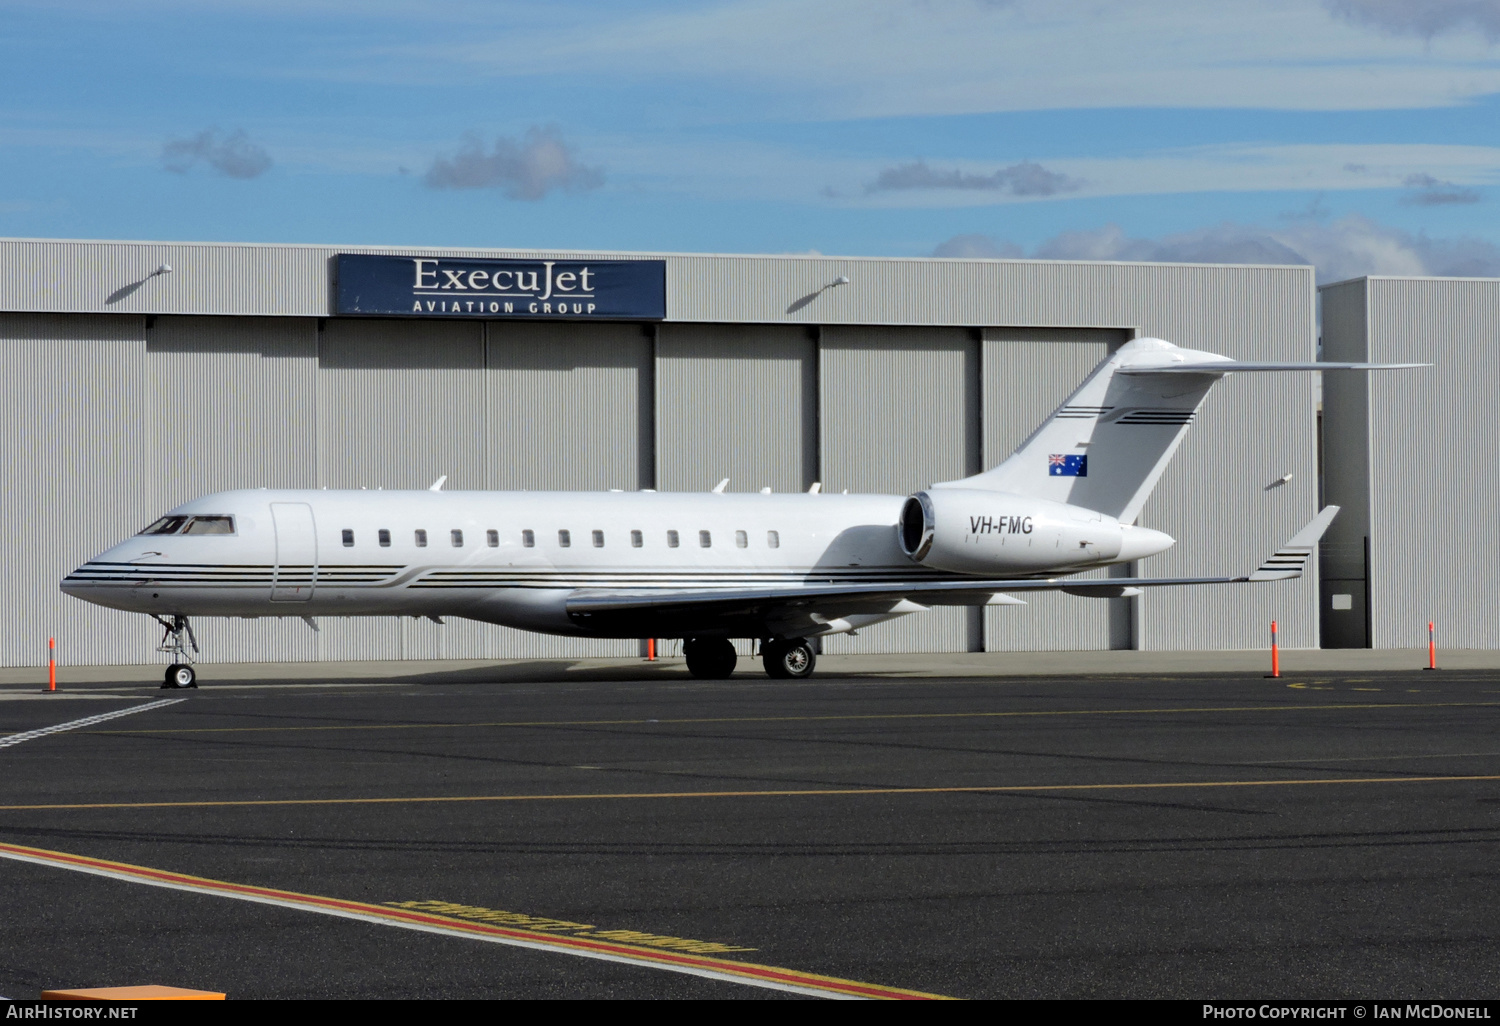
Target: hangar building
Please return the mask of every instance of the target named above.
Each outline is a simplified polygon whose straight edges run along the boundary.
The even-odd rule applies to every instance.
[[[6,442],[0,663],[37,664],[55,635],[62,663],[155,663],[158,632],[145,617],[101,609],[60,595],[57,582],[72,568],[191,496],[236,487],[420,488],[447,474],[449,489],[708,489],[727,476],[730,490],[913,491],[999,462],[1113,347],[1145,334],[1243,359],[1308,360],[1316,356],[1316,295],[1311,268],[945,259],[898,259],[31,240],[0,241],[0,385]],[[1314,514],[1318,501],[1317,384],[1311,375],[1238,375],[1218,386],[1139,521],[1177,537],[1177,547],[1138,568],[1152,575],[1243,574]],[[937,610],[824,641],[824,652],[1092,649],[1228,649],[1260,647],[1273,617],[1288,647],[1319,645],[1319,583],[1312,575],[1288,584],[1160,590],[1136,600],[1043,595],[1020,607]],[[463,621],[324,620],[318,633],[294,618],[198,623],[205,661],[636,655],[636,643],[552,638]],[[471,280],[436,272],[493,261],[570,262],[657,277],[659,303],[597,310],[459,301],[441,289]],[[357,272],[382,255],[427,272],[425,297],[395,306],[352,287]],[[1382,329],[1346,342],[1377,359],[1404,354]],[[1378,297],[1419,286],[1370,282],[1356,287]],[[1376,616],[1376,643],[1405,637]],[[1380,587],[1387,557],[1377,544],[1372,581]],[[1369,434],[1386,430],[1372,411]]]

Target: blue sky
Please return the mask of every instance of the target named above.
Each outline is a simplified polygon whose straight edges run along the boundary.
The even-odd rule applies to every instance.
[[[0,235],[19,236],[892,255],[1018,256],[1314,262],[1325,280],[1363,273],[1500,274],[1500,230],[1493,213],[1500,171],[1500,0],[818,0],[587,2],[271,0],[53,0],[0,5]]]

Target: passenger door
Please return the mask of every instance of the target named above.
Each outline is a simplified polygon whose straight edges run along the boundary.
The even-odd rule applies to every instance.
[[[271,595],[271,601],[307,602],[312,596],[316,582],[318,556],[314,517],[310,505],[303,503],[271,503],[276,540],[276,564]]]

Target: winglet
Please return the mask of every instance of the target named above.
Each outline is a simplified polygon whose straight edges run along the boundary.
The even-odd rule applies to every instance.
[[[440,491],[447,479],[447,475],[441,475],[427,490],[435,492]]]
[[[711,491],[715,494],[723,494],[730,480],[730,479],[726,477],[718,482]]]
[[[1317,543],[1341,508],[1330,505],[1321,510],[1318,515],[1282,546],[1245,580],[1253,582],[1294,579],[1300,577]]]

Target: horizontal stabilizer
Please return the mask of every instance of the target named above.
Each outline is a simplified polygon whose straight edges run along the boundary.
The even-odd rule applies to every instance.
[[[1254,582],[1284,580],[1300,577],[1316,545],[1340,510],[1339,506],[1326,506],[1319,514],[1262,564],[1247,580]]]
[[[1317,361],[1292,362],[1223,360],[1221,361],[1129,366],[1120,367],[1119,373],[1127,375],[1161,374],[1222,374],[1236,372],[1279,372],[1349,370],[1363,371],[1408,369],[1430,367],[1431,363],[1348,363]]]

